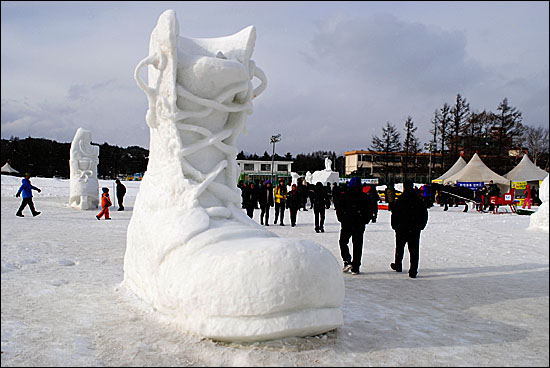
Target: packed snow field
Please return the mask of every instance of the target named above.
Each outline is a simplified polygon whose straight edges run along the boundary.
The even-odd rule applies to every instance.
[[[99,210],[82,211],[68,207],[69,180],[30,178],[33,184],[43,190],[33,195],[36,208],[43,213],[34,219],[27,208],[22,219],[14,215],[22,199],[14,197],[22,178],[2,175],[1,192],[1,306],[1,366],[397,366],[549,366],[549,233],[529,230],[529,216],[468,212],[463,214],[462,207],[451,207],[446,213],[439,205],[430,209],[428,225],[422,233],[418,278],[410,279],[407,274],[408,255],[405,256],[403,274],[391,271],[388,264],[393,261],[394,239],[388,211],[380,210],[377,223],[367,225],[360,275],[344,274],[346,296],[343,307],[344,325],[336,330],[319,336],[242,344],[216,342],[179,331],[121,286],[127,229],[140,182],[125,182],[128,192],[125,198],[126,211],[118,212],[112,207],[112,221],[97,221],[94,216]],[[315,233],[313,211],[298,212],[297,227],[290,227],[288,209],[285,216],[286,226],[273,225],[274,213],[272,208],[269,229],[281,236],[313,239],[328,248],[340,262],[338,242],[339,225],[332,207],[326,214],[325,233]],[[113,182],[100,180],[100,186],[112,187]],[[254,212],[254,219],[259,222],[259,210]]]

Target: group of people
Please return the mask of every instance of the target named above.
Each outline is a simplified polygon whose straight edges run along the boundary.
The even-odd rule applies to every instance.
[[[318,181],[312,190],[307,189],[307,184],[300,183],[302,189],[298,190],[298,185],[293,184],[288,192],[285,181],[281,178],[274,189],[268,180],[256,190],[255,183],[239,183],[242,192],[243,206],[251,219],[257,205],[261,208],[260,221],[262,225],[269,226],[269,213],[271,207],[275,207],[275,215],[274,224],[284,225],[285,208],[289,209],[291,227],[296,226],[297,212],[301,209],[306,210],[308,197],[315,216],[315,232],[320,233],[324,232],[325,211],[333,202],[337,218],[341,225],[339,239],[339,244],[343,265],[343,271],[359,275],[363,248],[363,241],[366,225],[371,222],[376,222],[379,197],[375,187],[363,186],[359,177],[353,177],[347,184],[337,185],[335,182],[330,191]],[[390,264],[391,269],[401,273],[405,244],[409,245],[410,260],[409,277],[415,278],[418,271],[419,247],[420,232],[425,228],[428,218],[427,208],[421,197],[415,190],[412,182],[404,182],[404,191],[398,199],[392,198],[391,214],[391,225],[395,232],[396,241],[394,262]],[[23,200],[16,215],[24,218],[22,211],[28,205],[33,216],[37,216],[42,212],[36,211],[32,198],[32,190],[42,191],[31,184],[30,175],[26,174],[16,195],[18,198],[22,193]],[[109,195],[109,189],[104,187],[101,201],[102,211],[95,217],[99,220],[103,217],[110,221],[109,208],[112,204]],[[120,211],[124,210],[123,199],[126,192],[125,186],[117,179],[117,197]],[[351,238],[352,244],[351,254],[348,245]],[[385,197],[388,201],[388,190]]]
[[[363,248],[364,232],[367,224],[376,218],[377,207],[369,196],[361,187],[361,181],[357,176],[350,180],[347,190],[343,191],[334,201],[337,219],[341,224],[339,243],[342,259],[344,263],[343,271],[359,275]],[[394,262],[390,263],[390,268],[397,272],[402,272],[402,263],[405,247],[407,243],[410,257],[409,278],[416,278],[418,271],[420,234],[427,224],[428,218],[427,208],[423,200],[414,188],[413,183],[406,181],[404,185],[404,191],[399,198],[392,198],[391,205],[391,226],[395,233],[395,247]],[[350,238],[352,239],[352,254],[350,254],[348,246]]]
[[[269,209],[275,206],[275,218],[273,223],[284,227],[285,208],[289,209],[291,227],[296,226],[296,217],[299,210],[307,211],[307,200],[310,199],[310,209],[314,209],[315,219],[315,232],[320,233],[324,232],[325,212],[333,203],[337,218],[340,223],[339,245],[343,264],[343,272],[360,273],[364,234],[367,224],[376,222],[380,197],[375,187],[362,184],[360,178],[354,177],[347,183],[324,186],[321,182],[317,182],[311,191],[309,185],[299,181],[288,190],[284,179],[280,178],[274,189],[269,179],[263,183],[239,183],[242,195],[242,205],[249,217],[253,219],[254,209],[261,209],[260,223],[265,226],[269,226]],[[426,227],[428,219],[427,206],[421,192],[414,188],[412,182],[405,182],[403,195],[397,197],[393,185],[389,186],[385,193],[391,214],[391,225],[396,237],[394,260],[390,265],[391,270],[402,273],[402,263],[405,245],[408,244],[410,258],[409,277],[416,278],[418,271],[420,232]],[[352,246],[351,253],[349,247],[350,239]]]
[[[23,179],[20,187],[16,194],[16,198],[22,196],[22,202],[16,214],[19,217],[24,217],[23,210],[28,206],[34,218],[42,213],[36,210],[34,204],[32,190],[38,191],[40,194],[41,189],[32,185],[30,178],[31,178],[30,174],[26,173]],[[101,206],[102,207],[100,213],[96,215],[96,219],[99,220],[103,217],[107,220],[111,220],[109,209],[112,204],[109,194],[109,188],[103,187],[102,189]],[[126,187],[121,183],[119,179],[116,179],[116,191],[119,208],[118,211],[124,211],[123,199],[126,193]]]

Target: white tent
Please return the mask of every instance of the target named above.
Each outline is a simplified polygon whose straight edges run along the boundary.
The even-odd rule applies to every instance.
[[[487,167],[476,153],[464,168],[457,173],[449,177],[443,181],[443,184],[454,184],[457,182],[482,182],[487,183],[491,180],[501,188],[501,192],[508,192],[510,187],[510,180],[496,173]]]
[[[19,172],[10,166],[8,162],[6,162],[6,164],[1,168],[1,172],[4,173],[19,173]]]
[[[525,154],[522,159],[515,168],[503,176],[512,181],[541,181],[545,179],[548,174],[546,171],[541,169],[534,164],[529,158],[527,154]]]
[[[438,183],[438,182],[442,182],[447,178],[457,173],[464,168],[467,164],[467,163],[463,158],[461,155],[459,158],[451,168],[446,172],[439,177],[431,181]]]

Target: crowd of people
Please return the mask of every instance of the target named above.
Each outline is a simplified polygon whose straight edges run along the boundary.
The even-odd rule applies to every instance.
[[[313,209],[315,221],[315,232],[324,234],[325,211],[333,205],[340,225],[339,244],[344,271],[359,275],[363,248],[364,235],[367,223],[376,223],[380,198],[375,186],[361,183],[361,178],[354,177],[347,183],[323,184],[319,181],[314,185],[309,184],[304,180],[299,180],[288,189],[284,178],[280,178],[274,189],[270,180],[253,182],[240,181],[238,186],[241,190],[242,200],[242,207],[251,219],[255,209],[261,209],[260,220],[261,225],[269,226],[269,209],[274,206],[275,216],[273,223],[284,227],[285,210],[289,209],[290,223],[291,227],[296,227],[297,211],[307,211]],[[391,225],[396,237],[395,256],[390,268],[397,272],[402,272],[402,263],[405,245],[408,244],[410,258],[409,277],[416,278],[418,269],[420,232],[425,228],[428,218],[427,208],[429,200],[425,197],[431,194],[429,190],[415,189],[412,182],[404,182],[404,193],[398,197],[393,185],[389,185],[384,194],[391,215]],[[351,253],[349,246],[351,239]]]

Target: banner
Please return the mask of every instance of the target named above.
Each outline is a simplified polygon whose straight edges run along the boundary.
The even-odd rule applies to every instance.
[[[518,182],[513,182],[511,183],[511,187],[517,190],[519,189],[523,190],[526,189],[527,183],[527,181],[516,181]]]
[[[483,186],[484,184],[484,182],[457,182],[457,186],[465,187],[475,190],[478,188]]]

